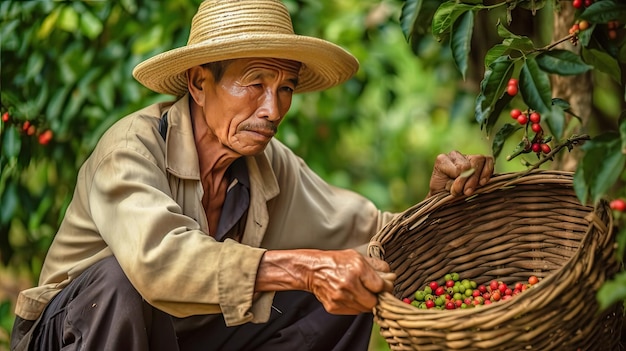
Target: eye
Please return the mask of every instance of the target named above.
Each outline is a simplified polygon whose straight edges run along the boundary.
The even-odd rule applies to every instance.
[[[290,86],[283,86],[282,88],[281,86],[281,91],[283,91],[287,92],[292,93],[294,92],[294,88],[293,88]]]

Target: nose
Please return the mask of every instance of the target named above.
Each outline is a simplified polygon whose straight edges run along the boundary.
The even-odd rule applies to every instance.
[[[276,121],[280,120],[281,116],[280,110],[280,103],[277,94],[269,91],[263,94],[262,101],[259,108],[258,113],[259,117],[267,119],[271,121]]]

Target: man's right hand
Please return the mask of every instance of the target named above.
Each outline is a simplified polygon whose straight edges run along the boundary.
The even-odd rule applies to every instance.
[[[370,312],[377,302],[377,294],[384,291],[391,291],[395,274],[391,273],[388,264],[382,260],[366,257],[353,250],[342,250],[328,251],[303,249],[299,250],[267,251],[262,259],[257,276],[256,291],[306,290],[313,293],[329,313],[338,314],[356,314],[364,312]]]

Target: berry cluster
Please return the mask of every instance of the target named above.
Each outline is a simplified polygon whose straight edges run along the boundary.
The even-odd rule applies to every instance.
[[[53,132],[49,129],[42,130],[38,130],[36,126],[27,120],[22,123],[20,127],[22,132],[29,136],[37,135],[38,140],[39,144],[43,145],[47,145],[53,138]],[[12,121],[9,112],[4,112],[1,117],[2,123],[11,123],[16,124],[20,121]]]
[[[612,40],[615,40],[617,37],[617,30],[618,30],[620,26],[620,22],[616,20],[612,20],[614,21],[609,21],[607,24],[607,33],[608,37]]]
[[[591,6],[593,4],[593,0],[572,0],[572,6],[577,9],[579,9]]]
[[[610,202],[610,208],[613,210],[620,212],[625,212],[626,210],[626,200],[625,200],[621,198],[617,198],[619,199],[615,199]]]
[[[548,154],[552,151],[550,147],[543,138],[543,129],[540,124],[541,120],[541,116],[538,112],[530,110],[524,111],[519,110],[521,109],[512,109],[510,112],[511,117],[515,120],[521,125],[526,125],[530,124],[532,131],[536,133],[535,137],[530,145],[530,150],[536,153]]]
[[[487,285],[478,285],[475,281],[466,279],[461,280],[458,273],[445,274],[443,281],[432,281],[422,289],[417,291],[410,297],[403,298],[403,302],[414,306],[421,309],[445,309],[450,310],[460,308],[464,309],[477,306],[488,305],[494,302],[503,301],[507,300],[517,295],[538,283],[539,279],[535,276],[531,276],[526,283],[519,282],[512,286],[508,286],[505,282],[493,280]]]

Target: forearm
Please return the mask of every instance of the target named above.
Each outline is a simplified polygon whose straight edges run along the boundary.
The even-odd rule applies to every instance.
[[[262,258],[258,269],[255,287],[255,291],[261,292],[266,291],[307,290],[307,285],[308,277],[313,268],[319,264],[319,257],[323,251],[308,249],[300,249],[298,250],[272,250],[265,252]]]

